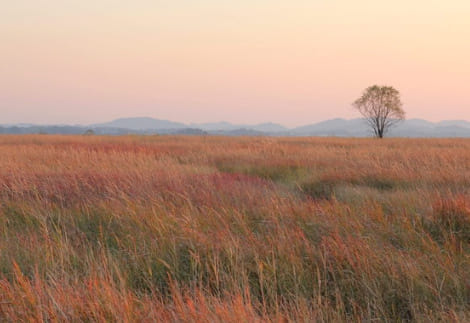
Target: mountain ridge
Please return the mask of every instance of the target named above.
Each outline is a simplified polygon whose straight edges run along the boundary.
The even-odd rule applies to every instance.
[[[289,136],[326,136],[349,137],[365,137],[373,135],[364,120],[360,118],[350,119],[336,118],[297,127],[289,128],[277,123],[268,122],[251,125],[245,124],[236,124],[225,121],[205,123],[184,123],[147,117],[132,117],[130,118],[119,118],[108,122],[85,125],[50,125],[18,124],[0,125],[0,133],[55,133],[76,134],[91,130],[97,134],[107,134],[114,135],[134,133],[139,134],[205,134],[234,136],[245,135]],[[388,137],[470,137],[470,122],[465,120],[446,120],[434,122],[416,118],[405,120],[390,130]]]

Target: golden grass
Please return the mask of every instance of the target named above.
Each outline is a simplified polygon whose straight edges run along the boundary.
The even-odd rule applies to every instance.
[[[0,136],[0,319],[7,321],[185,321],[189,322],[324,321],[430,321],[463,322],[470,320],[470,140],[448,139],[409,139],[251,138],[160,136],[97,137],[92,136]]]

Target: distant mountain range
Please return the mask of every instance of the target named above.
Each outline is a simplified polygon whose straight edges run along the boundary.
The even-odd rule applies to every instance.
[[[366,137],[371,135],[370,130],[363,119],[334,119],[294,128],[289,128],[273,123],[263,123],[254,125],[234,124],[228,122],[206,123],[195,123],[187,124],[165,120],[161,120],[147,117],[123,118],[104,123],[88,125],[38,125],[30,124],[0,125],[0,133],[9,134],[29,134],[36,133],[59,134],[106,134],[111,135],[134,134],[173,134],[200,135],[205,134],[209,135],[248,136],[327,136],[350,137]],[[410,119],[403,122],[392,129],[388,135],[390,137],[470,137],[470,122],[462,120],[448,120],[435,123],[420,119]]]

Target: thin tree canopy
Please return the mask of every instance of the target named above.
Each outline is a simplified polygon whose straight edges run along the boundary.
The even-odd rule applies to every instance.
[[[369,87],[363,92],[362,96],[353,103],[353,105],[362,115],[373,131],[375,136],[382,139],[383,137],[393,125],[405,119],[405,113],[403,109],[399,91],[392,87],[388,86],[382,86],[374,85]]]

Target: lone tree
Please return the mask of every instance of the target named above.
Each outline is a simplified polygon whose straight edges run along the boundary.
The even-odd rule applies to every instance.
[[[354,102],[353,105],[363,116],[368,124],[372,129],[376,138],[383,138],[390,128],[399,122],[405,119],[405,113],[403,109],[399,91],[392,87],[374,85],[366,88],[361,97]]]

